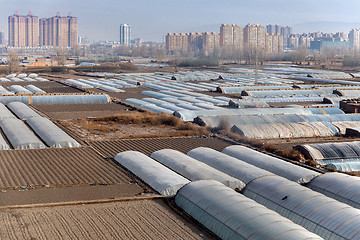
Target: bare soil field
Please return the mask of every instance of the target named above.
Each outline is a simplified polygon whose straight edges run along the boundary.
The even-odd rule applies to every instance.
[[[94,103],[92,104],[46,104],[30,105],[32,106],[40,111],[45,113],[54,112],[72,112],[77,113],[81,111],[87,112],[87,111],[91,112],[92,111],[112,111],[115,113],[118,111],[122,111],[130,108],[126,106],[121,104],[109,103]]]
[[[66,187],[53,187],[49,185],[41,188],[30,189],[25,186],[15,190],[11,189],[3,190],[0,191],[0,207],[4,207],[24,205],[35,204],[64,203],[65,202],[102,200],[107,199],[115,199],[139,196],[150,196],[154,195],[158,196],[155,192],[151,194],[149,190],[144,193],[144,191],[140,186],[134,183],[130,184],[126,183],[124,184],[102,185],[86,185]]]
[[[0,210],[0,239],[162,239],[166,240],[171,239],[214,239],[205,230],[186,221],[178,215],[162,200],[148,200],[128,201],[98,204],[68,206],[46,207],[19,209]]]
[[[29,188],[52,186],[60,187],[67,186],[99,184],[128,184],[128,188],[135,187],[139,187],[130,183],[133,181],[129,174],[119,166],[110,160],[106,160],[102,157],[94,150],[88,147],[83,148],[46,149],[24,150],[18,150],[0,151],[0,189],[10,189]]]
[[[106,157],[113,158],[117,153],[128,150],[139,151],[149,156],[152,152],[159,150],[167,148],[177,150],[181,152],[186,153],[191,150],[198,147],[208,147],[220,151],[224,148],[228,146],[232,145],[232,143],[226,141],[218,138],[210,137],[179,137],[175,138],[155,138],[143,139],[128,139],[112,141],[92,141],[88,143],[99,151],[103,155]]]
[[[124,113],[129,112],[130,108],[126,106],[121,104],[109,103],[96,103],[92,104],[46,104],[32,105],[32,107],[41,112],[45,114],[49,117],[54,120],[66,120],[81,119],[102,117],[110,115]]]

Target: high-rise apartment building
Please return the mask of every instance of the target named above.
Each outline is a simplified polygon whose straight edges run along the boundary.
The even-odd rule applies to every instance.
[[[14,47],[35,47],[39,45],[39,19],[37,16],[33,16],[30,11],[27,16],[19,16],[17,12],[13,15],[8,17],[8,40],[9,46]]]
[[[265,49],[266,35],[266,30],[264,26],[260,25],[256,25],[248,24],[244,29],[244,47],[247,49],[256,49],[260,50]]]
[[[283,35],[279,34],[266,34],[266,52],[269,53],[279,53],[283,51],[284,46]]]
[[[120,44],[128,45],[129,46],[131,42],[131,26],[128,24],[121,24],[120,27]]]
[[[39,23],[40,27],[40,46],[47,46],[68,47],[73,47],[77,45],[77,18],[71,16],[71,12],[67,17],[61,17],[58,12],[57,15],[53,17],[40,19]]]
[[[187,51],[189,47],[188,44],[189,44],[188,35],[184,33],[168,33],[166,36],[166,47],[167,53],[171,55],[175,53],[176,52],[183,52]]]
[[[238,48],[243,48],[243,41],[244,43],[243,36],[243,28],[238,25],[234,24],[231,25],[227,24],[222,24],[220,28],[220,45],[221,47],[228,46],[232,46]]]
[[[350,47],[354,49],[355,50],[359,51],[360,49],[360,29],[352,29],[349,34],[349,37]]]
[[[214,53],[214,52],[220,45],[220,36],[218,33],[214,32],[204,32],[202,38],[202,51],[204,55],[208,55]]]

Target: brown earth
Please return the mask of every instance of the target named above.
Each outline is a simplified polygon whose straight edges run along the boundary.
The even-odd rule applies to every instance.
[[[102,117],[115,114],[126,113],[132,109],[122,104],[110,103],[95,103],[93,104],[46,104],[32,105],[32,107],[41,112],[45,114],[49,117],[54,120],[66,120],[81,119]]]
[[[0,189],[27,189],[50,186],[58,187],[97,184],[103,184],[107,185],[116,184],[126,184],[130,188],[134,188],[139,189],[140,187],[132,184],[133,178],[123,169],[111,160],[107,160],[102,157],[94,150],[88,147],[83,148],[46,149],[24,150],[18,150],[0,151]]]
[[[178,215],[159,198],[158,200],[148,200],[128,201],[108,203],[84,205],[68,206],[46,207],[0,210],[0,239],[165,239],[213,239],[205,230],[186,221]]]
[[[40,188],[30,189],[25,186],[16,190],[10,189],[0,191],[0,206],[7,206],[5,207],[13,206],[35,204],[61,203],[65,202],[84,201],[125,198],[123,197],[148,196],[152,195],[159,196],[154,193],[143,193],[143,189],[134,183],[130,184],[126,183],[124,184],[102,185],[88,185],[65,187],[56,187],[48,185]]]

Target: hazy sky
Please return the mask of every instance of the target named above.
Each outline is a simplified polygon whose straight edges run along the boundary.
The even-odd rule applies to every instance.
[[[41,18],[54,16],[59,11],[61,15],[66,15],[70,12],[78,18],[78,28],[79,36],[86,36],[92,40],[119,40],[119,25],[124,22],[132,25],[132,38],[139,37],[147,41],[162,41],[167,32],[196,32],[215,31],[219,32],[220,23],[234,23],[244,26],[249,23],[288,25],[294,27],[294,33],[313,31],[335,32],[340,31],[348,32],[353,28],[360,28],[360,0],[304,0],[300,1],[288,0],[180,0],[96,0],[0,0],[1,5],[0,12],[0,25],[4,31],[7,31],[7,17],[17,10],[20,15],[25,15],[31,10],[33,14]]]

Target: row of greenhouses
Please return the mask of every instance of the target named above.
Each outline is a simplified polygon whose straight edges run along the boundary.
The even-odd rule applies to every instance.
[[[133,87],[137,87],[136,85],[130,84],[126,82],[110,78],[112,79],[86,79],[88,80],[80,79],[75,80],[73,79],[69,79],[65,80],[65,83],[76,86],[76,87],[86,89],[96,88],[107,92],[124,92],[124,90],[119,89],[122,88]]]
[[[6,107],[2,104],[0,104],[0,127],[3,133],[0,136],[0,150],[19,149],[33,149],[46,148],[48,147],[53,148],[76,147],[80,147],[80,144],[47,118],[42,117],[37,113],[25,104],[20,102],[12,102]]]
[[[187,213],[219,237],[223,239],[249,239],[249,235],[256,239],[269,239],[275,234],[278,239],[314,239],[317,234],[320,238],[329,239],[360,239],[360,232],[356,231],[360,223],[360,210],[357,201],[360,197],[360,181],[355,181],[357,177],[336,173],[330,173],[322,174],[287,162],[281,159],[241,146],[230,146],[219,152],[209,148],[200,147],[192,150],[185,154],[169,149],[165,149],[155,152],[149,157],[138,152],[128,151],[117,154],[115,160],[163,195],[175,195],[175,203]],[[273,226],[275,220],[279,225],[272,231],[267,230],[262,231],[263,227]],[[281,225],[289,220],[296,225],[291,225],[292,231],[288,229],[289,224]],[[236,186],[240,189],[243,195],[233,190]],[[304,184],[309,187],[302,186],[298,183]],[[350,186],[353,194],[350,194]],[[307,238],[301,235],[306,234]]]
[[[22,78],[16,77],[13,77],[9,78],[0,78],[0,82],[42,82],[49,81],[48,79],[40,77],[26,77]]]
[[[110,96],[106,94],[50,94],[46,95],[45,94],[41,95],[14,95],[0,96],[0,103],[7,104],[13,102],[21,102],[27,104],[72,104],[95,103],[107,103],[111,102]]]

